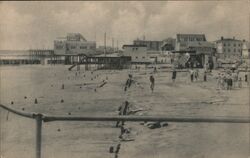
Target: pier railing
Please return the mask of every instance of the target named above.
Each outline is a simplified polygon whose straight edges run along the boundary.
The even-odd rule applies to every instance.
[[[42,148],[41,149],[42,139],[42,123],[50,122],[55,121],[125,121],[140,122],[145,121],[166,122],[170,122],[189,123],[250,123],[250,117],[236,117],[232,118],[220,117],[215,117],[211,118],[207,117],[206,118],[202,117],[196,118],[192,117],[175,117],[153,116],[51,116],[39,113],[28,113],[15,110],[6,106],[0,104],[0,108],[1,108],[17,115],[28,118],[34,119],[36,122],[36,154],[35,158],[41,158],[41,154]]]

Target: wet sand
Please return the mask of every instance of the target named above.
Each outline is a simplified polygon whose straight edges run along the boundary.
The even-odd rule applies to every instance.
[[[143,109],[135,115],[153,115],[190,117],[223,116],[232,117],[249,116],[249,90],[244,82],[243,88],[230,91],[221,90],[217,90],[215,76],[216,72],[208,76],[208,82],[198,81],[194,83],[190,83],[188,73],[184,72],[178,73],[176,83],[172,84],[170,72],[158,72],[154,74],[155,80],[155,91],[151,94],[149,82],[149,77],[152,73],[152,69],[130,70],[103,70],[94,72],[81,70],[80,74],[75,76],[76,70],[68,71],[68,66],[5,66],[0,67],[1,79],[1,103],[19,110],[23,110],[27,112],[39,112],[51,115],[63,115],[82,116],[86,115],[107,116],[117,115],[117,108],[127,99],[133,107]],[[204,123],[169,123],[169,126],[156,129],[150,129],[138,123],[127,122],[126,126],[132,130],[131,136],[136,140],[127,142],[120,142],[118,137],[120,133],[120,129],[115,127],[115,122],[51,122],[43,124],[42,156],[48,158],[66,158],[70,157],[79,158],[86,157],[90,158],[105,157],[113,158],[114,154],[109,153],[109,147],[121,143],[121,148],[118,157],[123,158],[135,157],[154,158],[181,158],[185,157],[200,158],[212,158],[217,157],[224,158],[245,158],[249,156],[249,124],[228,124],[216,123],[212,124]],[[35,156],[35,121],[25,118],[20,117],[2,110],[1,111],[1,155],[5,158],[30,158]],[[124,84],[127,78],[129,72],[140,85],[133,85],[124,93]],[[107,79],[107,83],[102,87],[98,87]],[[34,104],[35,97],[38,101],[38,104]],[[64,89],[61,88],[64,83]]]

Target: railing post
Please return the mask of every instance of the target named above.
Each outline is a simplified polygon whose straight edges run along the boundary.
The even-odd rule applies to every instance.
[[[42,139],[41,141],[42,135],[42,114],[37,114],[35,115],[36,123],[36,158],[41,158],[41,143]]]

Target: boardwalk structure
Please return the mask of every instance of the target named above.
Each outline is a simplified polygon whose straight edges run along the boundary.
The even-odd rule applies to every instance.
[[[76,66],[79,65],[85,65],[85,69],[88,70],[90,65],[94,65],[99,69],[122,69],[127,68],[130,66],[131,62],[131,57],[129,56],[88,56],[84,54],[80,54],[76,55],[65,55],[65,64],[68,65],[73,65],[68,69],[70,70]]]

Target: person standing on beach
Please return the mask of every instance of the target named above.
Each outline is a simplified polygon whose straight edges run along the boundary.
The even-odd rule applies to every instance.
[[[175,82],[176,77],[177,73],[175,69],[174,69],[172,73],[172,81]]]
[[[158,72],[157,71],[156,67],[154,67],[154,73]]]
[[[232,90],[233,82],[233,76],[232,78],[231,73],[227,80],[228,84],[228,90]]]
[[[208,81],[207,80],[207,71],[205,69],[204,74],[204,82]]]
[[[150,84],[151,82],[150,87],[150,88],[153,93],[155,82],[155,80],[152,74],[150,77]]]
[[[225,78],[224,73],[221,73],[220,87],[220,88],[224,90],[225,88]]]

